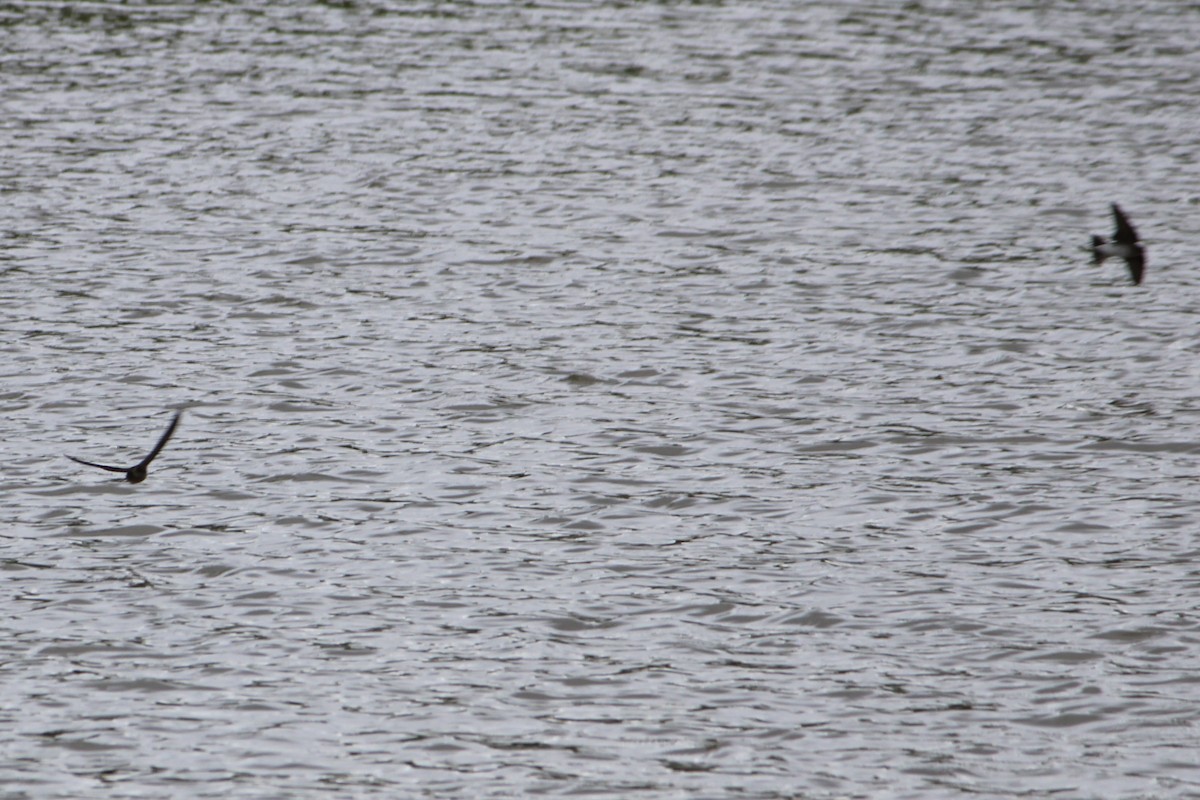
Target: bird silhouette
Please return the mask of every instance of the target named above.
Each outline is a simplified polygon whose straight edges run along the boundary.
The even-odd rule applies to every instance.
[[[149,465],[169,441],[175,431],[183,411],[177,411],[168,427],[150,453],[139,463],[129,468],[105,465],[86,461],[67,454],[69,459],[81,464],[113,472],[124,473],[126,481],[136,484],[146,479]]]
[[[1111,206],[1116,227],[1111,241],[1097,235],[1092,235],[1092,248],[1094,263],[1101,264],[1107,257],[1116,256],[1124,259],[1128,267],[1133,285],[1139,285],[1143,278],[1145,263],[1145,254],[1137,233],[1119,206],[1114,202]]]

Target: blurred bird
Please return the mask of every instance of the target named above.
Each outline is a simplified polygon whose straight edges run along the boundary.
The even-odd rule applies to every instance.
[[[146,478],[149,465],[169,441],[175,431],[180,419],[182,412],[177,410],[170,424],[153,449],[140,463],[128,468],[104,465],[86,461],[67,455],[69,459],[81,464],[106,470],[125,474],[125,480],[131,483],[140,483]]]
[[[1115,221],[1116,228],[1111,241],[1097,235],[1092,236],[1092,250],[1095,264],[1101,264],[1107,257],[1114,256],[1124,259],[1128,267],[1133,285],[1140,285],[1143,276],[1145,263],[1145,252],[1139,241],[1138,234],[1118,205],[1114,202],[1111,207]]]

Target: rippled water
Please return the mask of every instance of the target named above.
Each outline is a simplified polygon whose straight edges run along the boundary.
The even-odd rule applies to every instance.
[[[1051,7],[1013,2],[662,4],[0,4],[3,428],[0,797],[85,797],[1182,797],[1200,794],[1197,455],[1200,450],[1197,285],[1190,252],[1198,225],[1199,13],[1194,6],[1090,0]],[[1125,207],[1150,248],[1147,283],[1132,288],[1120,263],[1090,264],[1088,235],[1111,232],[1110,201]],[[176,437],[136,487],[63,457],[131,465],[154,443],[174,407],[188,408]]]

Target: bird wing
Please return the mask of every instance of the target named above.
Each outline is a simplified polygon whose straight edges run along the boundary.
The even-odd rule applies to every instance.
[[[164,447],[172,436],[179,422],[182,412],[178,410],[170,424],[153,449],[137,466],[143,467],[148,466]]]
[[[81,464],[106,470],[114,472],[125,473],[127,472],[129,468],[110,466],[82,460],[73,456],[67,455],[66,457],[73,461]]]
[[[1140,247],[1135,249],[1135,251],[1127,260],[1127,264],[1129,268],[1132,281],[1135,285],[1140,285],[1143,277],[1145,260],[1144,253]]]
[[[1116,225],[1116,231],[1114,235],[1114,240],[1119,243],[1128,244],[1136,243],[1138,240],[1138,234],[1118,205],[1113,202],[1112,209]]]

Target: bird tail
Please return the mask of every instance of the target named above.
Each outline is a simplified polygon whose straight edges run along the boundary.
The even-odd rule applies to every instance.
[[[1105,238],[1094,234],[1091,238],[1091,248],[1093,256],[1093,264],[1101,264],[1108,255],[1101,249],[1106,242]]]

